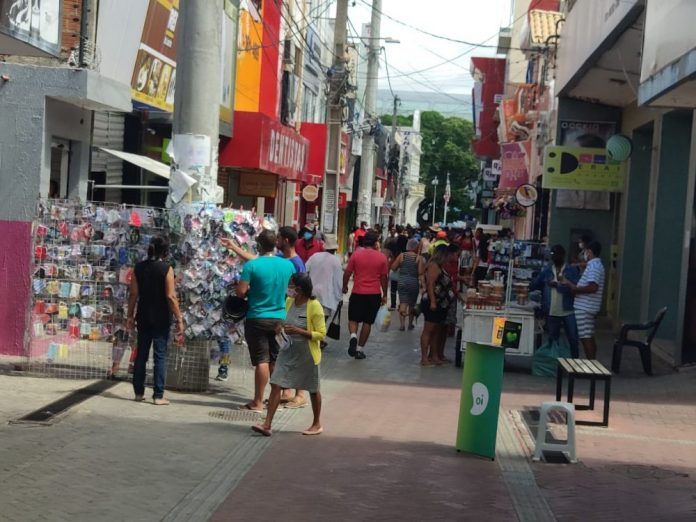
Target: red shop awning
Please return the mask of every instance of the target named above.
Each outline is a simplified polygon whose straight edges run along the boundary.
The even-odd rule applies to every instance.
[[[317,183],[322,179],[309,173],[310,142],[293,128],[285,126],[262,113],[253,112],[235,111],[233,138],[220,148],[219,166],[249,170],[257,170],[275,174],[292,180],[308,183]]]

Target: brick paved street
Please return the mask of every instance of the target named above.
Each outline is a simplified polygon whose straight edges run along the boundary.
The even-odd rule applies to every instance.
[[[241,347],[235,347],[233,378],[206,394],[170,394],[174,405],[164,408],[132,402],[130,386],[125,382],[75,407],[51,426],[30,426],[5,423],[88,383],[8,375],[0,376],[0,409],[4,423],[0,428],[0,518],[6,520],[310,520],[694,520],[696,516],[696,406],[693,400],[696,372],[673,373],[658,365],[658,376],[649,379],[636,371],[637,363],[628,357],[623,374],[615,379],[609,428],[578,427],[578,465],[530,463],[531,438],[520,412],[553,398],[554,381],[511,370],[505,376],[496,462],[456,453],[453,448],[458,413],[460,370],[453,367],[422,369],[417,365],[417,333],[392,331],[375,336],[364,362],[347,358],[342,342],[330,345],[323,364],[324,435],[307,439],[298,433],[310,423],[311,409],[279,412],[275,436],[268,440],[251,434],[251,420],[225,421],[210,416],[214,412],[230,412],[247,397],[254,377]]]

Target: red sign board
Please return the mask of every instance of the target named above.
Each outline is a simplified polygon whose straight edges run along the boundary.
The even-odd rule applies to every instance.
[[[345,192],[339,192],[339,209],[343,209],[347,208],[347,193]]]
[[[310,141],[310,148],[307,174],[314,176],[318,176],[319,180],[323,180],[326,164],[327,132],[327,128],[326,124],[312,123],[305,123],[303,122],[300,129],[300,134]]]
[[[317,183],[321,179],[308,173],[310,142],[293,128],[284,126],[279,122],[261,113],[236,111],[234,117],[234,135],[221,150],[219,160],[220,166],[243,169],[259,170],[275,174],[296,181],[302,181],[306,183]]]
[[[515,189],[520,186],[529,182],[529,161],[531,150],[531,140],[521,142],[505,143],[500,146],[501,151],[502,171],[498,188],[503,189]]]

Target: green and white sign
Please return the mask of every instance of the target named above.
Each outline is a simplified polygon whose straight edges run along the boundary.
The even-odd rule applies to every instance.
[[[456,446],[457,450],[474,454],[492,459],[495,457],[498,418],[504,366],[504,348],[471,343],[467,343],[464,366],[460,404],[460,411]]]

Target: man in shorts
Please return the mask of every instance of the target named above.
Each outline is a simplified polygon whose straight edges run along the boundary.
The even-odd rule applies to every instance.
[[[386,256],[379,251],[378,237],[375,232],[370,231],[363,236],[362,243],[363,248],[356,250],[350,259],[343,275],[343,292],[347,293],[349,280],[353,275],[353,287],[349,302],[349,308],[348,312],[350,337],[348,354],[359,360],[367,358],[363,349],[369,337],[372,325],[375,321],[380,306],[386,304],[387,297],[388,265]],[[362,323],[360,334],[358,339],[358,327]]]
[[[269,380],[270,372],[278,354],[279,348],[276,338],[286,317],[285,302],[287,289],[290,278],[295,272],[295,268],[289,260],[275,256],[276,234],[271,231],[264,230],[257,238],[258,257],[247,261],[244,265],[240,280],[237,286],[236,295],[248,298],[248,307],[245,326],[245,336],[252,364],[255,368],[255,391],[253,400],[240,408],[245,410],[263,411],[263,394]]]
[[[585,246],[584,255],[587,264],[584,272],[576,285],[566,279],[559,279],[559,283],[570,287],[575,297],[574,304],[575,315],[578,329],[578,336],[583,346],[585,354],[588,359],[596,359],[597,347],[594,337],[596,315],[598,314],[601,308],[605,277],[605,270],[599,257],[601,253],[601,244],[594,241]]]

